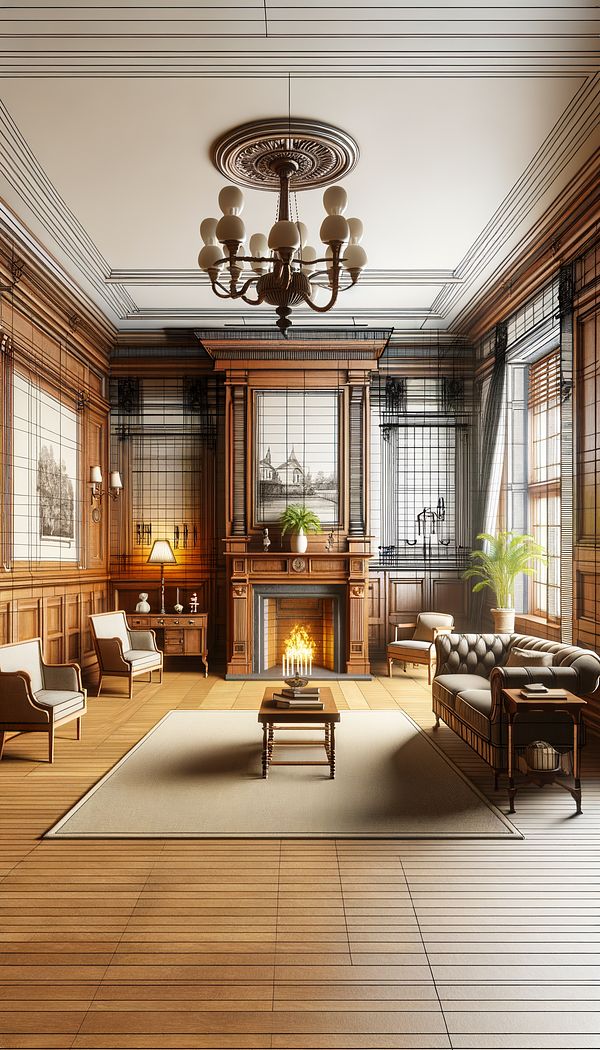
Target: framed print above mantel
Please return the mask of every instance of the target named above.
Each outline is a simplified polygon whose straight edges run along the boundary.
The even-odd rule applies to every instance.
[[[287,505],[303,504],[318,516],[324,526],[337,526],[340,516],[340,448],[339,443],[341,399],[339,390],[311,390],[284,389],[254,391],[254,523],[258,525],[276,522]]]

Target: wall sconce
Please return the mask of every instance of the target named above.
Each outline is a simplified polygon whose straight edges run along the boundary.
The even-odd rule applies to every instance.
[[[101,504],[105,492],[101,485],[103,481],[101,468],[98,464],[90,468],[90,479],[89,483],[91,492],[91,503],[92,507],[91,518],[94,523],[99,523],[101,519]],[[115,501],[118,497],[123,487],[121,476],[119,471],[111,471],[110,476],[109,495]]]

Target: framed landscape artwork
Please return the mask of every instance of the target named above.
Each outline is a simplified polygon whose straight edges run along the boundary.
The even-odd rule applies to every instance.
[[[325,526],[337,525],[339,518],[339,421],[340,401],[339,392],[331,390],[316,391],[276,390],[255,393],[255,520],[257,524],[275,522],[288,504],[303,504],[317,515]]]
[[[78,561],[79,510],[77,500],[78,429],[76,413],[38,385],[18,373],[14,376],[13,409],[15,439],[13,456],[13,558],[17,561]]]

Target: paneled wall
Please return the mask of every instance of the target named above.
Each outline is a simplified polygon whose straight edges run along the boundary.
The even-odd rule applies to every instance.
[[[108,404],[105,397],[109,344],[105,333],[80,307],[77,315],[63,292],[44,280],[26,256],[16,268],[14,252],[0,240],[0,283],[13,287],[0,301],[0,380],[2,392],[2,425],[0,436],[1,531],[0,536],[0,644],[41,636],[46,660],[53,662],[78,661],[88,676],[95,672],[95,659],[88,626],[89,613],[108,608],[108,525],[110,509],[104,502],[99,522],[92,521],[89,481],[90,466],[99,464],[105,479],[108,475]],[[43,516],[39,449],[52,449],[54,486],[43,498],[50,518]],[[69,525],[64,525],[62,507],[69,507]],[[46,412],[53,416],[58,431],[52,432]],[[68,438],[61,428],[69,422]]]
[[[414,621],[416,614],[422,611],[436,611],[453,614],[458,631],[468,629],[469,586],[462,578],[460,571],[415,569],[408,570],[372,571],[369,580],[369,644],[371,655],[381,658],[387,643],[394,638],[394,623]],[[401,637],[409,637],[410,632],[405,632]]]
[[[575,446],[575,502],[576,506],[573,581],[573,628],[574,642],[600,651],[600,240],[577,263],[575,273],[574,347],[575,351],[574,390]],[[589,714],[600,731],[600,699]]]

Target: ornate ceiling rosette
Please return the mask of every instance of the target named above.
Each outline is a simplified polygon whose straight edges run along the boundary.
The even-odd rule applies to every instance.
[[[231,130],[217,140],[212,149],[213,164],[231,181],[249,187],[276,192],[280,189],[278,163],[285,159],[292,161],[298,167],[290,179],[291,188],[295,191],[329,185],[353,170],[359,158],[358,144],[347,132],[322,122],[308,119],[282,117],[246,123]]]

